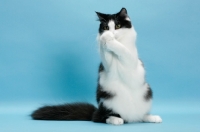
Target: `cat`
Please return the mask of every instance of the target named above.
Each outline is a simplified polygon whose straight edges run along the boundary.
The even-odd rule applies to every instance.
[[[98,122],[111,124],[116,125],[121,125],[125,123],[136,122],[144,122],[161,123],[162,121],[161,117],[157,115],[149,115],[152,103],[152,98],[153,94],[151,89],[149,85],[145,80],[145,72],[143,64],[139,58],[136,46],[136,37],[137,35],[129,17],[126,9],[122,8],[118,13],[114,14],[104,14],[96,11],[96,13],[100,22],[99,31],[97,37],[101,59],[101,62],[99,68],[98,82],[96,95],[96,99],[98,104],[98,108],[91,104],[87,103],[72,103],[60,105],[52,106],[44,106],[34,111],[31,115],[33,119],[40,120],[80,120]]]

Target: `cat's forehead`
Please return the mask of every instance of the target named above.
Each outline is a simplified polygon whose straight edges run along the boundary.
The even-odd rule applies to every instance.
[[[107,20],[107,22],[112,21],[118,21],[119,18],[117,14],[107,14],[106,22]]]
[[[101,22],[106,23],[108,24],[110,21],[114,21],[116,23],[120,22],[126,20],[124,21],[129,21],[130,22],[131,21],[129,17],[127,16],[125,17],[124,15],[123,17],[118,15],[119,14],[106,14],[106,16],[104,16],[104,21]]]

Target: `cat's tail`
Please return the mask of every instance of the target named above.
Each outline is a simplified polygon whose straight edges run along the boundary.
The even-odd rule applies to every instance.
[[[94,105],[86,103],[70,103],[72,104],[67,104],[52,106],[45,106],[38,109],[34,111],[31,115],[32,118],[36,120],[76,120],[91,121],[92,119],[93,114],[97,109]]]

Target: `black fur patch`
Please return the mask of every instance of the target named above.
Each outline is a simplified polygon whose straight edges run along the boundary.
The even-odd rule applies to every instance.
[[[104,106],[103,107],[103,102],[100,102],[101,99],[105,100],[108,99],[112,98],[114,95],[103,90],[102,86],[99,83],[99,77],[98,79],[98,83],[96,95],[96,99],[99,105],[98,109],[93,113],[92,121],[97,122],[106,123],[106,119],[110,116],[113,116],[120,117],[120,115],[113,112],[112,110],[108,109]],[[100,63],[99,68],[99,74],[104,71],[104,68],[102,63]]]
[[[105,70],[104,69],[104,68],[102,63],[100,63],[99,68],[99,73]]]
[[[100,85],[99,83],[98,86],[96,96],[97,102],[99,103],[101,99],[109,99],[113,97],[115,95],[112,95],[112,94],[105,91],[104,91]]]
[[[153,93],[149,85],[148,84],[148,88],[145,95],[145,100],[147,100],[147,101],[153,98]]]
[[[99,77],[98,80],[98,84],[96,94],[96,99],[99,104],[100,99],[108,99],[113,97],[113,95],[112,94],[105,91],[104,91],[102,87],[99,83]],[[99,68],[99,73],[103,71],[104,71],[104,67],[103,67],[102,63],[100,63]]]
[[[98,110],[96,110],[93,114],[92,121],[97,122],[106,123],[106,119],[110,116],[112,116],[119,117],[120,119],[120,115],[115,113],[111,110],[106,108],[106,107],[103,106],[103,103],[100,103]]]
[[[86,103],[71,103],[73,104],[68,104],[53,106],[45,106],[41,108],[40,108],[32,113],[32,118],[36,120],[78,120],[91,121],[92,119],[92,115],[97,109],[96,107],[90,104]]]
[[[124,8],[123,8],[120,10],[121,11],[115,14],[105,14],[98,12],[96,12],[100,22],[101,22],[99,28],[99,33],[101,34],[105,31],[104,27],[108,26],[109,21],[112,20],[115,22],[115,25],[120,24],[121,26],[121,28],[131,28],[132,26],[130,21],[126,20],[127,16],[128,18],[127,10]],[[107,28],[106,30],[108,30]]]

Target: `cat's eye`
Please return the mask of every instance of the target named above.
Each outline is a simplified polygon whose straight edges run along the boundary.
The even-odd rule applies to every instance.
[[[122,25],[118,24],[114,27],[117,29],[121,28],[121,26]]]
[[[104,26],[103,29],[105,30],[109,30],[109,27],[108,26]]]

